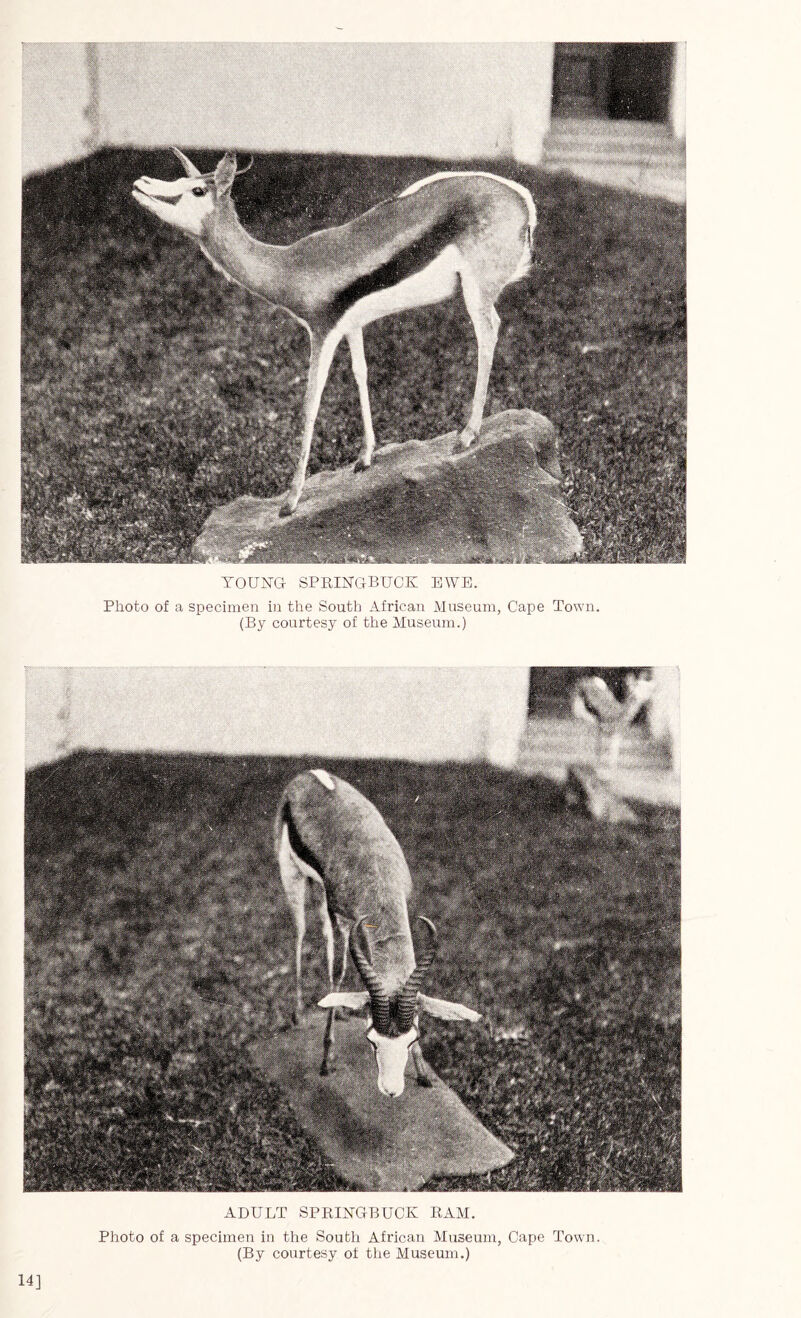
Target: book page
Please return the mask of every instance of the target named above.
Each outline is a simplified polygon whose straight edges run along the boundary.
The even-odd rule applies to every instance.
[[[552,1312],[790,1314],[798,1302],[787,1193],[798,1147],[791,1111],[797,1071],[796,887],[789,872],[789,588],[794,539],[788,468],[792,331],[787,242],[795,188],[785,136],[796,51],[789,8],[770,6],[757,41],[751,10],[713,5],[522,7],[321,5],[99,7],[85,1],[65,11],[40,3],[15,8],[2,42],[5,140],[13,188],[24,178],[23,227],[15,202],[4,224],[4,745],[4,1311],[19,1315],[216,1311],[229,1303],[391,1314],[419,1306],[479,1314],[498,1302]],[[250,242],[289,246],[377,206],[379,214],[279,295],[289,316],[251,295],[277,259]],[[332,472],[346,490],[365,477],[359,552],[299,552],[297,527],[326,509]],[[297,510],[277,513],[294,488],[309,344],[338,328]],[[401,451],[478,474],[468,496],[439,475],[402,469],[403,500],[382,481]],[[247,235],[214,247],[203,206],[232,194]],[[616,176],[601,173],[580,122],[607,117]],[[448,170],[474,181],[445,205],[414,184]],[[500,328],[491,329],[487,246],[469,261],[491,213]],[[359,365],[360,307],[377,450],[363,472],[366,378]],[[544,503],[557,520],[555,561],[542,561],[531,537]],[[479,435],[467,435],[489,344],[497,331]],[[421,487],[441,500],[414,552]],[[684,395],[684,216],[689,402]],[[388,222],[379,204],[412,189]],[[531,445],[531,473],[517,471],[521,443]],[[337,994],[335,1022],[317,1004]],[[253,523],[253,496],[272,508]]]

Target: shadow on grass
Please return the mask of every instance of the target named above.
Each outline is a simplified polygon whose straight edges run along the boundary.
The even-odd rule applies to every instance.
[[[167,151],[107,150],[26,180],[23,190],[22,408],[23,412],[23,556],[26,561],[188,562],[193,542],[212,509],[243,494],[271,496],[287,487],[293,466],[308,348],[303,328],[224,281],[191,244],[147,215],[129,197],[137,176],[174,177],[177,164]],[[534,274],[506,291],[487,411],[529,406],[549,416],[560,433],[571,507],[591,561],[683,561],[686,382],[685,210],[666,201],[635,196],[496,160],[474,163],[531,187],[539,213]],[[459,300],[371,325],[365,337],[378,442],[431,438],[455,428],[466,413],[475,379],[475,345],[464,308]],[[235,188],[243,224],[259,239],[287,244],[315,229],[343,221],[444,165],[440,160],[263,154]],[[344,351],[338,354],[322,403],[309,471],[345,465],[358,454],[361,426],[356,391]],[[215,163],[207,151],[197,156],[202,169]]]
[[[26,805],[26,1073],[25,1184],[26,1190],[330,1190],[343,1188],[272,1087],[253,1068],[248,1047],[259,1034],[283,1028],[291,1012],[291,924],[272,857],[272,814],[282,786],[306,760],[82,753],[29,774]],[[414,908],[436,920],[442,942],[431,991],[477,1005],[484,1022],[470,1029],[431,1020],[425,1027],[425,1051],[436,1069],[483,1122],[517,1152],[511,1165],[486,1177],[430,1184],[431,1189],[562,1190],[676,1190],[680,1188],[679,817],[669,810],[646,810],[640,827],[605,828],[564,810],[553,784],[485,767],[358,761],[328,764],[375,801],[404,847],[415,881]],[[320,942],[314,927],[307,941],[306,995],[310,1002],[325,984]]]

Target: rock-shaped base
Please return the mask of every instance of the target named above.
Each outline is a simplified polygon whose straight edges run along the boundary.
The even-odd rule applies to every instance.
[[[365,1020],[359,1019],[340,1020],[336,1026],[337,1056],[333,1073],[321,1078],[323,1014],[314,1024],[270,1037],[252,1048],[253,1061],[280,1087],[304,1131],[317,1143],[342,1179],[356,1188],[375,1191],[419,1190],[433,1176],[464,1176],[504,1167],[515,1155],[471,1114],[454,1092],[435,1074],[431,1089],[417,1085],[412,1062],[408,1064],[405,1091],[399,1098],[387,1098],[377,1090],[373,1054],[365,1038]]]
[[[297,511],[287,519],[278,517],[283,496],[266,499],[243,497],[211,514],[195,544],[192,558],[204,562],[248,563],[269,562],[383,563],[566,562],[579,555],[583,541],[563,502],[556,435],[550,421],[534,412],[519,410],[500,413],[485,421],[478,439],[469,450],[455,451],[457,431],[426,442],[412,440],[378,449],[370,469],[357,473],[351,467],[318,473],[308,479]]]
[[[569,767],[565,790],[565,804],[583,809],[596,821],[614,824],[639,822],[637,816],[627,803],[614,789],[592,766],[584,764],[574,764]]]

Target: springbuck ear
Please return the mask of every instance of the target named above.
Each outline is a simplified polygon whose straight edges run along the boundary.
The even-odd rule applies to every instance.
[[[172,147],[171,150],[181,163],[185,173],[187,176],[197,178],[201,177],[201,172],[188,158],[181,150],[176,147]]]
[[[418,993],[418,1008],[435,1017],[446,1020],[462,1020],[475,1022],[481,1019],[481,1014],[461,1004],[426,996]]]
[[[214,174],[214,179],[217,192],[220,196],[229,192],[237,172],[236,168],[237,164],[236,155],[234,151],[227,151],[216,167]]]
[[[319,1008],[328,1009],[340,1006],[354,1012],[361,1010],[369,1001],[370,994],[366,991],[338,991],[330,993],[317,1003]]]

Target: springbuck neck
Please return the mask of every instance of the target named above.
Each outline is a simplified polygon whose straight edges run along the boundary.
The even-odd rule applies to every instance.
[[[419,960],[415,955],[407,906],[412,881],[401,847],[375,807],[351,785],[320,768],[299,774],[286,787],[279,802],[275,824],[275,846],[281,880],[295,924],[295,1019],[299,1022],[303,1016],[302,951],[305,931],[307,887],[315,891],[324,937],[330,992],[317,1004],[328,1011],[323,1040],[322,1076],[332,1068],[335,1012],[339,1006],[354,1013],[368,1007],[369,1023],[365,1035],[375,1057],[378,1090],[390,1098],[403,1094],[406,1063],[411,1052],[419,1085],[431,1085],[430,1075],[419,1044],[419,1010],[449,1020],[477,1021],[480,1014],[463,1005],[427,996],[421,991],[438,947],[436,929],[430,920],[419,916],[422,942]],[[355,991],[342,991],[349,952],[365,988]],[[335,925],[341,937],[341,952],[335,989]]]
[[[173,148],[187,176],[171,182],[141,176],[133,185],[133,198],[157,217],[195,241],[217,270],[258,297],[285,309],[307,328],[311,345],[301,438],[293,479],[280,510],[283,516],[295,511],[302,491],[320,401],[336,347],[346,337],[359,395],[364,435],[355,470],[370,467],[375,447],[362,331],[365,325],[397,312],[445,301],[460,290],[476,335],[478,355],[477,377],[469,418],[459,436],[457,448],[469,448],[480,431],[500,321],[494,305],[505,286],[529,273],[536,212],[531,194],[521,184],[480,171],[440,173],[422,180],[343,225],[317,231],[286,247],[256,241],[240,224],[230,193],[238,169],[235,152],[227,151],[213,172],[202,174],[182,152]]]

